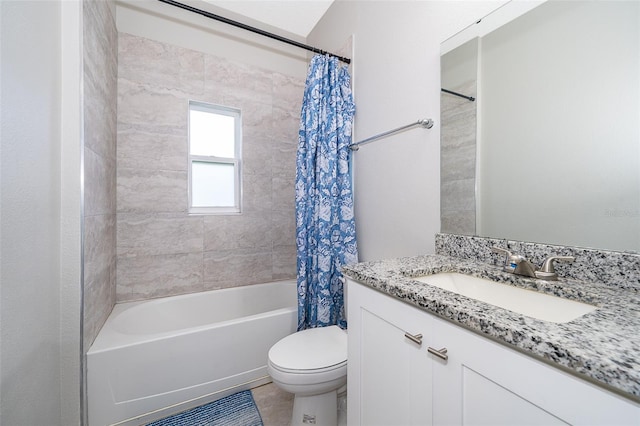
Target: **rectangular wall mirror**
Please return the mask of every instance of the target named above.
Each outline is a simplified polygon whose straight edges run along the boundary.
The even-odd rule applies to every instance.
[[[550,1],[538,3],[512,1],[443,44],[441,60],[442,88],[473,97],[473,100],[441,92],[441,232],[623,251],[640,252],[640,1]],[[518,3],[529,3],[529,11],[514,11]]]

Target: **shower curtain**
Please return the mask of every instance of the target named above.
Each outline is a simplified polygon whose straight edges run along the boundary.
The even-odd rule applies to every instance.
[[[298,330],[331,325],[347,326],[344,304],[341,267],[346,264],[357,262],[357,250],[353,204],[352,187],[349,164],[352,123],[355,110],[350,87],[350,76],[346,67],[341,65],[337,58],[326,55],[315,55],[310,63],[302,106],[297,156],[296,189],[297,286],[298,294]]]

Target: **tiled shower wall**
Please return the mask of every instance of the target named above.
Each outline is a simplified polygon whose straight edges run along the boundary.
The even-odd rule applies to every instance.
[[[475,178],[476,166],[476,103],[442,92],[441,97],[441,231],[446,232],[471,235],[475,234],[476,226],[476,199],[475,192],[476,182]],[[476,81],[471,81],[449,89],[468,95],[476,93]]]
[[[118,46],[117,198],[117,301],[126,301],[245,285],[295,277],[295,225],[294,186],[298,123],[304,84],[303,80],[195,51],[120,32]],[[189,215],[187,203],[187,113],[189,99],[240,108],[242,112],[243,130],[242,152],[243,212],[239,215]]]
[[[460,234],[474,235],[476,231],[476,192],[477,102],[447,93],[441,92],[441,168],[441,231]],[[477,86],[479,43],[477,37],[441,56],[441,77],[443,88],[468,96],[477,97]]]
[[[84,156],[84,323],[83,332],[84,351],[88,349],[111,311],[116,299],[116,130],[117,72],[117,33],[115,21],[115,5],[113,1],[85,0],[83,4],[83,28]]]

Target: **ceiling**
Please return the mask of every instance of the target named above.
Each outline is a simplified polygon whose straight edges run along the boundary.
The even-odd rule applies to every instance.
[[[331,5],[334,0],[204,0],[208,3],[220,8],[228,10],[238,15],[245,16],[251,19],[283,30],[290,33],[306,38]]]

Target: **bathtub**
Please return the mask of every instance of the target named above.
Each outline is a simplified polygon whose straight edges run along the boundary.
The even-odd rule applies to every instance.
[[[140,424],[247,389],[270,382],[266,369],[268,349],[280,339],[294,332],[296,328],[297,312],[295,280],[289,280],[143,301],[116,304],[87,354],[87,391],[89,426],[117,424]]]

